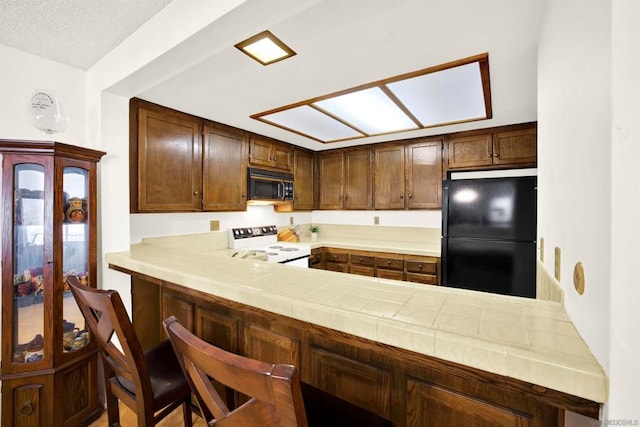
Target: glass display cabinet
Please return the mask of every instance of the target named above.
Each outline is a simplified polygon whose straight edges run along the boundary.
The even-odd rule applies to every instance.
[[[96,242],[97,165],[104,152],[53,142],[0,140],[0,155],[2,159],[2,353],[1,377],[2,381],[2,426],[58,426],[85,425],[100,415],[102,407],[98,394],[97,350],[85,328],[84,319],[65,280],[71,275],[78,277],[81,283],[96,287],[97,267]]]

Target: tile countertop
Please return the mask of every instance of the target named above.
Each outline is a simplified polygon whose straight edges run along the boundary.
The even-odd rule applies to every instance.
[[[524,381],[605,404],[608,396],[608,378],[571,322],[562,305],[558,303],[353,275],[321,270],[313,270],[252,260],[231,258],[228,249],[174,246],[172,242],[161,244],[145,239],[142,243],[132,245],[129,251],[106,254],[106,260],[111,265],[144,274],[227,299],[372,340]],[[330,242],[320,241],[313,244],[323,246]]]

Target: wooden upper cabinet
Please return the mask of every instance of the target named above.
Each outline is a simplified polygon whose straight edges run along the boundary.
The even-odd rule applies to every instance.
[[[246,131],[206,120],[138,99],[132,99],[130,106],[130,171],[131,212],[241,211],[246,210],[247,190],[248,145]]]
[[[202,198],[203,210],[212,211],[231,211],[246,210],[247,202],[246,192],[247,188],[247,170],[248,162],[246,137],[242,131],[235,132],[209,124],[205,124],[203,132],[203,194]]]
[[[291,162],[292,152],[291,146],[277,141],[266,138],[255,136],[250,137],[249,161],[252,165],[273,168],[285,171],[290,172],[292,168]]]
[[[139,212],[184,211],[200,211],[201,196],[201,145],[200,140],[201,122],[191,116],[171,111],[160,111],[140,106],[137,110],[137,161],[137,176],[133,177],[137,185],[137,201],[133,201],[132,207],[137,206]]]
[[[494,129],[492,133],[469,135],[453,136],[449,137],[447,145],[448,169],[481,169],[502,168],[506,166],[520,167],[536,165],[537,157],[537,133],[535,124],[524,124]]]
[[[342,150],[335,152],[321,153],[318,159],[318,172],[319,182],[317,187],[319,191],[319,209],[343,209],[344,185],[343,187],[344,177],[344,158]]]
[[[535,128],[525,129],[505,132],[495,133],[493,141],[494,155],[494,164],[535,164],[537,159],[537,137]]]
[[[375,209],[404,209],[405,205],[405,149],[404,145],[382,145],[374,148],[374,205]]]
[[[368,147],[363,149],[349,149],[344,152],[344,209],[372,209],[372,150]]]
[[[422,209],[441,208],[442,166],[442,140],[432,140],[419,143],[406,145],[406,175],[407,180],[406,195],[406,205],[408,209]]]
[[[449,168],[479,167],[492,165],[493,149],[492,147],[493,141],[491,134],[483,134],[483,135],[456,137],[449,139],[448,144],[448,162]]]
[[[294,177],[294,195],[293,208],[297,210],[310,210],[314,208],[314,157],[312,152],[306,150],[296,149],[294,151],[293,171]]]

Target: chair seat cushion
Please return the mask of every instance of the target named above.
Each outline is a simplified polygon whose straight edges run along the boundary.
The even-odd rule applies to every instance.
[[[175,401],[190,394],[190,389],[169,340],[165,340],[159,344],[145,351],[144,354],[149,372],[151,386],[156,407],[159,408],[163,407],[169,402]],[[129,393],[134,394],[134,385],[129,381],[123,377],[117,376],[117,380]]]
[[[352,427],[364,426],[373,427],[383,426],[388,427],[393,427],[394,423],[389,420],[360,407],[321,390],[308,384],[301,382],[301,388],[309,426]]]

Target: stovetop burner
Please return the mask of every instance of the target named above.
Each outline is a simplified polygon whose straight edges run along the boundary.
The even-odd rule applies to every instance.
[[[274,224],[269,226],[257,227],[235,228],[229,230],[229,247],[235,249],[240,249],[249,251],[259,254],[266,254],[268,262],[285,263],[308,257],[310,253],[310,249],[309,244],[278,241],[277,228]]]

